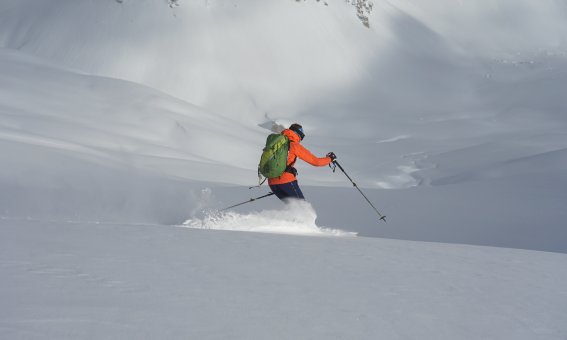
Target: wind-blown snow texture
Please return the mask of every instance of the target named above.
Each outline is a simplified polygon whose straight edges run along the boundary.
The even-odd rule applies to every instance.
[[[561,1],[496,0],[489,3],[436,0],[375,1],[364,27],[354,1],[233,0],[173,1],[3,0],[0,4],[0,290],[0,338],[311,338],[566,339],[566,255],[532,251],[567,253],[567,99],[567,5]],[[304,144],[319,157],[333,150],[348,173],[389,221],[383,224],[342,173],[298,163],[299,181],[310,204],[286,207],[272,196],[220,213],[219,209],[266,194],[269,189],[247,189],[256,183],[257,160],[271,126],[301,122],[307,134]],[[496,248],[463,246],[456,243],[500,247]],[[407,240],[454,243],[414,243]]]

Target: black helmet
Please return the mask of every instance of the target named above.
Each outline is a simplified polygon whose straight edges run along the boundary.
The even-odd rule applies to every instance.
[[[291,130],[295,132],[299,135],[300,139],[303,140],[305,136],[302,126],[300,124],[294,123],[288,128]]]

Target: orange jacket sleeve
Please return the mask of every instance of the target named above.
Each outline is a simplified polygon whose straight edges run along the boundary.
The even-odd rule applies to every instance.
[[[331,163],[331,158],[327,157],[319,158],[315,156],[307,149],[297,142],[293,142],[290,146],[290,153],[295,155],[302,160],[314,166],[325,166]]]

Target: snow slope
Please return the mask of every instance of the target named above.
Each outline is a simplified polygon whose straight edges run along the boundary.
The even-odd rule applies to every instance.
[[[0,299],[0,339],[160,338],[239,339],[567,339],[567,292],[565,288],[567,252],[567,128],[565,90],[567,86],[567,9],[564,1],[499,0],[471,3],[443,0],[375,1],[365,28],[351,3],[341,0],[314,1],[220,0],[185,1],[145,0],[3,0],[0,4]],[[247,189],[255,183],[258,154],[272,125],[302,122],[308,135],[303,144],[319,156],[333,150],[345,168],[389,221],[382,223],[342,173],[298,164],[300,183],[309,203],[285,207],[272,196],[222,213],[218,209],[265,194],[268,189]]]
[[[567,26],[565,3],[557,1],[499,1],[488,4],[468,4],[443,0],[427,1],[377,1],[370,15],[370,29],[365,28],[354,14],[354,8],[342,0],[320,2],[229,0],[178,2],[180,6],[169,6],[163,1],[68,1],[9,0],[0,5],[0,46],[36,55],[79,72],[135,81],[163,91],[208,110],[209,115],[230,117],[233,129],[250,129],[269,120],[278,120],[286,124],[296,120],[301,121],[309,132],[309,144],[316,151],[325,153],[331,148],[355,168],[362,185],[381,188],[405,188],[425,183],[435,184],[469,180],[479,171],[521,158],[535,157],[565,148],[565,101],[561,90],[566,86]],[[241,160],[247,169],[254,169],[257,148],[238,147],[240,152],[230,162]],[[306,182],[328,185],[336,181],[305,174]],[[250,175],[232,176],[228,182],[248,182]],[[261,138],[238,133],[238,139],[252,138],[257,145]],[[423,171],[433,167],[440,171],[423,177]],[[230,152],[214,158],[219,161],[234,154]],[[222,138],[227,133],[224,129],[211,140]]]
[[[518,186],[526,177],[521,172],[514,178],[482,177],[454,184],[421,186],[402,190],[364,190],[392,217],[387,224],[379,224],[353,188],[304,187],[315,208],[295,209],[291,215],[275,200],[260,201],[213,220],[200,209],[231,204],[252,194],[245,188],[214,183],[214,168],[227,167],[188,142],[194,133],[176,134],[178,123],[214,130],[233,125],[224,118],[192,117],[203,110],[151,89],[124,81],[82,75],[49,65],[15,51],[1,51],[2,64],[2,206],[4,210],[0,222],[0,339],[164,338],[241,339],[258,338],[283,339],[416,339],[425,338],[448,339],[508,338],[521,339],[563,339],[567,334],[565,325],[567,298],[564,284],[567,255],[520,250],[354,237],[343,230],[356,231],[363,235],[558,250],[564,249],[562,202],[566,201],[562,183],[561,152],[543,156],[557,175],[526,187]],[[537,209],[537,214],[515,215],[517,205]],[[189,228],[260,231],[251,233],[193,229]],[[483,214],[469,214],[471,206],[483,210]],[[288,236],[283,232],[321,237]],[[510,221],[522,223],[508,230]],[[534,203],[526,194],[532,194],[539,199]],[[500,196],[495,188],[508,188]],[[339,180],[343,174],[327,174]],[[191,216],[189,226],[180,224]],[[262,136],[260,127],[252,132]],[[167,165],[176,160],[178,167]]]
[[[372,238],[312,237],[219,231],[205,231],[163,226],[144,226],[2,220],[0,230],[0,337],[7,339],[82,339],[93,338],[116,339],[378,339],[566,339],[567,293],[564,282],[567,278],[567,255],[519,250],[401,241]]]
[[[4,163],[0,170],[2,187],[1,199],[4,217],[69,220],[180,224],[190,218],[198,224],[206,223],[202,208],[218,209],[264,194],[264,190],[249,191],[245,185],[254,184],[258,145],[262,145],[267,130],[258,126],[247,126],[146,87],[120,80],[86,75],[53,66],[42,60],[11,50],[0,50],[1,144]],[[410,135],[374,142],[364,138],[350,138],[340,144],[322,136],[309,136],[305,144],[316,152],[318,144],[336,147],[342,163],[382,212],[390,217],[388,225],[377,225],[374,213],[353,188],[312,188],[304,184],[349,185],[343,174],[299,165],[304,191],[317,212],[307,224],[354,232],[360,235],[487,245],[566,252],[565,210],[561,208],[567,200],[565,190],[564,132],[561,126],[532,118],[542,131],[536,132],[533,124],[510,131],[495,130],[492,137],[467,138],[474,147],[456,147],[461,141],[455,135],[443,136],[416,131],[428,139],[439,139],[438,143],[427,143]],[[240,213],[216,224],[215,228],[264,229],[271,210],[282,209],[278,201],[269,198],[235,209]],[[387,174],[379,164],[364,169],[364,163],[372,161],[365,156],[373,151],[385,158],[388,153],[401,174]],[[442,147],[455,150],[429,155],[421,154],[400,156],[414,148]],[[410,189],[373,190],[372,181],[383,187]],[[249,225],[246,216],[256,216],[255,224]],[[362,150],[364,157],[348,150]],[[452,121],[448,126],[457,127]]]
[[[354,62],[359,59],[356,49],[357,43],[336,56],[336,44],[332,39],[339,35],[341,43],[348,42],[354,35],[365,32],[347,4],[338,1],[332,6],[311,3],[300,6],[294,2],[238,1],[195,1],[181,2],[179,7],[168,7],[165,1],[108,1],[102,2],[58,0],[54,2],[32,1],[6,1],[0,9],[2,18],[0,45],[32,53],[85,72],[129,80],[162,90],[193,103],[233,117],[236,111],[241,119],[247,120],[264,116],[265,105],[284,107],[290,106],[289,99],[302,100],[316,89],[330,88],[351,77],[353,67],[342,60],[354,58]],[[346,23],[338,21],[336,15],[342,11],[353,18]],[[314,35],[305,35],[305,30],[314,30]],[[355,32],[344,32],[345,25]],[[314,61],[305,64],[305,56]],[[329,65],[334,65],[334,72],[329,72]],[[316,60],[323,61],[318,67]]]
[[[0,41],[2,46],[0,70],[3,166],[1,175],[3,216],[150,223],[180,223],[195,216],[201,208],[221,208],[265,193],[245,189],[254,183],[258,154],[272,120],[284,124],[300,121],[308,132],[305,144],[319,156],[333,149],[349,172],[390,219],[390,227],[375,227],[374,215],[355,192],[311,188],[307,186],[348,187],[345,176],[299,165],[300,180],[323,225],[370,236],[489,245],[567,252],[564,204],[567,135],[563,90],[566,85],[565,6],[560,2],[499,2],[490,6],[434,1],[377,2],[370,16],[370,30],[363,26],[345,1],[313,2],[228,1],[184,2],[172,7],[160,1],[115,2],[53,1],[5,1],[0,6]],[[240,209],[243,215],[277,207],[277,202],[258,202]],[[205,200],[202,191],[213,192]],[[225,187],[244,184],[243,189]]]

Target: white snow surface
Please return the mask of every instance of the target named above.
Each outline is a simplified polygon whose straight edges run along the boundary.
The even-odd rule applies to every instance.
[[[353,1],[186,0],[2,0],[0,8],[0,339],[567,339],[567,115],[567,4],[563,1],[500,0],[477,2],[438,0],[374,1],[367,28],[360,22]],[[255,188],[258,157],[271,127],[301,122],[307,135],[303,144],[319,157],[333,150],[349,175],[388,220],[384,224],[342,172],[298,163],[300,185],[309,202],[287,205],[270,196],[222,212],[222,208],[267,194],[268,187]]]
[[[163,226],[136,226],[38,221],[4,221],[0,230],[0,266],[1,276],[0,337],[4,339],[230,339],[564,339],[567,333],[566,316],[567,293],[564,282],[567,277],[567,256],[563,254],[470,246],[390,240],[374,238],[314,237],[188,229]]]

